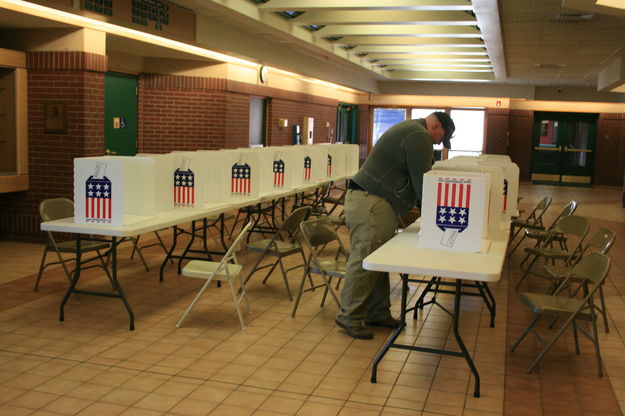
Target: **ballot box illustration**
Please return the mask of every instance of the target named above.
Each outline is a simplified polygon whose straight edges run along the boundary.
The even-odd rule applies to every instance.
[[[172,197],[174,208],[203,208],[207,201],[208,171],[204,159],[196,152],[172,152],[174,160],[173,168],[170,172],[170,176],[168,183],[173,191]]]
[[[174,186],[171,186],[172,182],[171,174],[176,170],[175,165],[175,159],[173,154],[152,154],[140,153],[135,156],[138,157],[143,157],[151,159],[154,161],[154,172],[153,180],[155,184],[155,208],[156,212],[161,212],[168,211],[173,209],[176,201],[175,197]]]
[[[233,164],[231,170],[231,194],[234,196],[250,196],[251,194],[252,169],[248,163],[246,163],[246,158],[243,158]]]
[[[421,215],[420,248],[468,252],[478,252],[485,249],[488,245],[486,238],[487,232],[487,217],[490,187],[490,175],[474,172],[450,171],[431,171],[424,175],[422,208]]]
[[[195,204],[195,176],[193,172],[190,168],[190,158],[181,158],[181,166],[174,171],[173,186],[174,193],[173,198],[175,207],[193,207]]]
[[[105,156],[93,158],[74,158],[74,221],[78,223],[123,226],[146,220],[152,217],[156,212],[154,175],[155,169],[153,159],[141,157]]]

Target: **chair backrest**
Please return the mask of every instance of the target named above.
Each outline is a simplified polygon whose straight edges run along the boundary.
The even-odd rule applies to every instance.
[[[290,239],[294,239],[299,232],[300,225],[303,221],[307,220],[310,215],[312,211],[312,207],[308,206],[305,206],[294,209],[279,228],[277,232],[277,236],[282,236],[285,232],[289,237]]]
[[[564,289],[568,284],[568,280],[573,277],[577,279],[583,279],[586,290],[585,295],[584,303],[588,302],[592,297],[595,291],[602,285],[606,278],[610,269],[611,262],[608,255],[596,252],[594,252],[585,256],[572,268],[567,277],[558,287],[554,294],[556,295]]]
[[[583,243],[585,238],[588,233],[590,227],[589,220],[584,217],[571,215],[561,219],[552,229],[549,236],[544,242],[543,247],[549,247],[555,239],[563,235],[566,240],[567,247],[568,255],[564,262],[569,265],[575,264],[582,255],[584,251]]]
[[[542,218],[545,213],[551,204],[553,198],[548,196],[543,198],[531,212],[526,219],[527,223],[531,224],[542,225]]]
[[[324,217],[313,220],[305,221],[300,224],[302,239],[310,252],[316,260],[316,249],[336,241],[337,242],[339,251],[346,255],[347,252],[331,223]]]
[[[587,250],[594,252],[599,252],[602,254],[607,254],[613,245],[615,240],[616,234],[615,232],[607,228],[600,228],[592,237],[587,246]]]
[[[577,201],[573,200],[566,204],[558,215],[553,222],[548,228],[548,230],[550,230],[563,218],[568,216],[573,215],[577,207],[578,203]]]
[[[41,202],[39,206],[39,211],[42,221],[51,221],[75,216],[74,215],[74,206],[73,201],[67,198],[54,198],[50,199],[46,199]]]
[[[226,263],[231,262],[237,264],[238,262],[236,257],[236,253],[242,248],[246,240],[246,236],[253,225],[253,222],[250,221],[241,231],[227,251],[224,255],[217,268],[217,271],[221,270],[225,265]]]

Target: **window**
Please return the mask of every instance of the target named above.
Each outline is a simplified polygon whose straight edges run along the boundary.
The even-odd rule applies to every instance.
[[[462,155],[479,156],[483,152],[484,132],[484,124],[485,114],[484,110],[456,109],[458,110],[452,110],[450,114],[454,122],[456,128],[455,133],[451,141],[452,148],[449,152],[449,158]]]
[[[411,111],[411,119],[422,118],[426,117],[432,113],[438,111],[444,111],[440,109],[433,109],[413,108]],[[434,161],[442,160],[442,155],[443,147],[442,142],[441,144],[433,145],[434,157]]]
[[[393,125],[406,119],[406,109],[402,108],[375,108],[373,112],[373,130],[372,145],[373,147],[381,135]]]

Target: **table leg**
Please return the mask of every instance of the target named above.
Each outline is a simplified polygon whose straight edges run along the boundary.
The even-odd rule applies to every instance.
[[[380,362],[391,347],[399,335],[406,325],[405,319],[406,317],[407,304],[408,282],[408,274],[400,274],[402,279],[401,309],[400,316],[400,325],[393,334],[376,357],[373,364],[372,369],[371,382],[376,384],[377,380],[377,368]]]
[[[130,321],[129,328],[131,331],[135,329],[134,322],[134,314],[125,294],[117,278],[117,244],[116,237],[112,237],[112,281],[122,300],[129,314]]]
[[[196,232],[195,221],[194,219],[191,223],[191,229],[190,233],[191,237],[188,243],[180,257],[178,258],[177,273],[181,275],[182,267],[181,265],[183,260],[186,256],[195,240]]]
[[[462,284],[461,279],[456,279],[456,284],[453,317],[453,323],[452,327],[454,336],[462,353],[474,376],[475,382],[474,397],[480,397],[480,380],[478,371],[474,364],[472,359],[458,331],[460,308],[460,303],[462,291]]]
[[[490,316],[490,328],[495,326],[494,320],[496,312],[496,305],[494,297],[488,286],[486,282],[482,282],[476,281],[476,285],[484,302],[489,310]]]
[[[169,260],[173,257],[172,255],[176,247],[177,243],[177,239],[179,232],[178,227],[174,225],[173,230],[173,239],[171,248],[168,251],[166,256],[161,265],[159,275],[159,281],[163,282],[164,269],[166,265],[168,260]]]
[[[59,321],[64,321],[64,307],[69,298],[74,290],[78,281],[80,277],[81,265],[81,234],[76,234],[76,258],[75,262],[76,264],[73,276],[69,287],[64,296],[60,305]]]

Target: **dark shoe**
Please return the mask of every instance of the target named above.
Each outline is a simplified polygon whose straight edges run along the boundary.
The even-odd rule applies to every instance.
[[[358,326],[349,326],[342,323],[335,319],[336,324],[345,330],[348,335],[354,338],[361,339],[373,339],[373,333],[371,329],[364,325]]]
[[[395,329],[400,327],[401,321],[392,317],[390,317],[385,319],[377,321],[365,321],[366,325],[381,327],[383,327]]]

